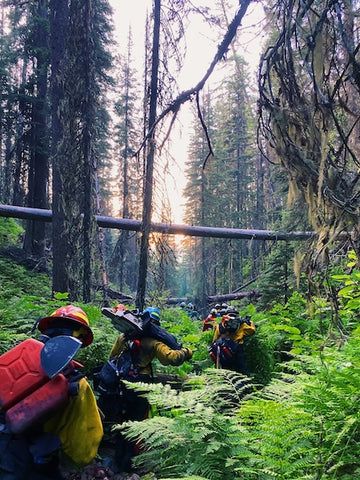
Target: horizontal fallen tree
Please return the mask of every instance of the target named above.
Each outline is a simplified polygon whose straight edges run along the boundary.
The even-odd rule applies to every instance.
[[[220,294],[207,297],[207,303],[219,303],[246,298],[252,299],[260,296],[260,293],[256,290],[251,290],[251,291],[226,294]],[[186,303],[193,302],[194,300],[187,297],[170,297],[165,300],[167,305],[177,305],[183,302]]]
[[[192,226],[179,224],[163,223],[152,223],[150,227],[151,231],[163,234],[180,235],[200,237],[223,238],[259,240],[269,240],[294,241],[305,240],[310,238],[316,236],[316,232],[276,232],[268,230],[241,229],[233,228],[224,228],[197,226]],[[35,221],[52,222],[52,211],[50,210],[6,205],[0,205],[0,217],[7,217],[34,220]],[[96,218],[97,223],[100,227],[140,232],[142,221],[123,218],[116,218],[97,215]]]
[[[209,303],[218,303],[241,299],[245,298],[254,299],[259,297],[260,296],[260,292],[256,290],[250,290],[252,291],[226,294],[216,295],[207,297]]]
[[[235,300],[239,300],[245,298],[253,299],[259,297],[260,295],[259,291],[255,290],[251,290],[247,292],[242,292],[226,294],[220,294],[206,297],[209,304],[214,303],[220,303]],[[135,302],[135,298],[121,292],[118,292],[106,286],[106,293],[109,298],[117,300],[121,303],[128,304]],[[169,297],[165,299],[165,304],[169,306],[174,306],[179,305],[184,302],[186,304],[195,302],[193,298],[185,297]],[[103,287],[99,287],[99,289],[103,289]]]

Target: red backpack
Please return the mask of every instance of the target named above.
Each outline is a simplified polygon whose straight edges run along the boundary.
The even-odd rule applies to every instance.
[[[12,433],[20,433],[49,419],[53,414],[66,405],[69,399],[69,380],[67,375],[60,373],[51,378],[46,374],[41,365],[40,356],[44,343],[34,339],[27,339],[0,357],[0,412],[4,413],[5,424]],[[72,360],[68,367],[69,373],[81,365]]]

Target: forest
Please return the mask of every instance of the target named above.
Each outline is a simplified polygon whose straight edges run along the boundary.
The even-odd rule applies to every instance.
[[[141,310],[153,304],[161,309],[162,325],[194,351],[193,358],[177,368],[155,365],[158,372],[176,377],[183,389],[160,384],[146,385],[147,397],[157,411],[151,419],[116,426],[132,439],[140,440],[144,448],[135,461],[143,479],[246,479],[319,480],[360,478],[359,452],[359,307],[360,291],[359,206],[360,198],[359,107],[360,85],[359,0],[214,0],[210,5],[200,0],[152,0],[145,18],[141,59],[129,26],[125,44],[116,43],[114,18],[111,0],[5,0],[1,2],[0,68],[1,75],[0,134],[0,355],[32,334],[36,319],[69,302],[80,305],[89,317],[96,341],[78,355],[91,383],[93,369],[106,360],[118,334],[100,308],[120,303]],[[210,332],[202,332],[202,322],[215,303],[227,301],[256,323],[256,334],[245,342],[250,376],[215,368],[209,356]],[[192,23],[202,25],[197,34],[206,38],[213,55],[202,75],[187,78],[189,88],[178,82],[194,39],[186,38]],[[186,183],[180,200],[184,206],[183,223],[174,222],[172,177],[180,171]],[[261,54],[253,76],[243,38],[248,30],[261,39]],[[186,156],[176,148],[185,108],[191,113]],[[181,302],[194,304],[199,314],[195,322],[178,308]],[[254,8],[261,12],[258,21],[245,29],[246,18]]]

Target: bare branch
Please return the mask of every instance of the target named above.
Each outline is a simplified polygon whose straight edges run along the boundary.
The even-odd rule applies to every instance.
[[[179,94],[179,95],[174,101],[169,104],[167,108],[160,113],[153,125],[151,125],[147,134],[139,150],[143,147],[147,139],[153,136],[154,131],[159,122],[167,116],[171,112],[176,115],[180,108],[180,106],[188,101],[191,101],[194,96],[198,95],[203,88],[218,62],[224,57],[228,50],[231,43],[234,38],[249,5],[254,0],[246,0],[241,3],[239,10],[230,24],[222,42],[219,46],[216,54],[203,78],[198,83],[196,86]]]

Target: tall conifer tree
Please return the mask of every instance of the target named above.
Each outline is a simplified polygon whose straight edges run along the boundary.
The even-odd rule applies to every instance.
[[[61,67],[55,80],[65,87],[60,94],[64,100],[60,103],[61,117],[59,144],[54,146],[54,165],[53,200],[55,222],[53,222],[53,260],[54,264],[53,291],[69,292],[71,299],[83,298],[84,301],[91,301],[92,284],[96,281],[94,250],[96,243],[95,215],[96,211],[95,172],[98,154],[96,146],[100,130],[99,122],[103,119],[99,113],[103,107],[101,102],[103,89],[109,79],[106,75],[106,71],[110,66],[110,58],[106,51],[106,41],[108,37],[110,25],[110,9],[106,0],[100,2],[71,0],[68,17],[63,20],[67,23],[65,48],[60,63]],[[58,9],[56,2],[51,7]],[[52,32],[56,37],[57,33],[53,28]],[[58,20],[55,13],[53,19]]]

